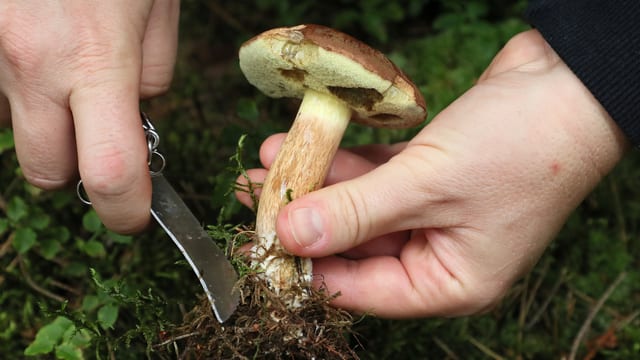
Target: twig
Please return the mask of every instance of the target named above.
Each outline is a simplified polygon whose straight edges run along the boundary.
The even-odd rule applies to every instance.
[[[48,282],[52,285],[56,287],[67,291],[73,294],[78,296],[82,294],[81,291],[67,284],[61,282],[54,279],[53,279]]]
[[[3,272],[7,273],[11,272],[16,265],[18,261],[18,257],[15,257],[3,271]],[[2,285],[6,279],[5,276],[0,276],[0,285]]]
[[[7,203],[3,195],[1,193],[0,195],[0,210],[1,210],[6,213],[7,209]]]
[[[609,182],[614,208],[614,215],[616,220],[618,232],[622,242],[627,244],[628,240],[628,236],[626,230],[624,211],[622,208],[622,203],[618,189],[617,183],[614,179],[610,179]]]
[[[584,338],[589,330],[592,323],[595,317],[606,301],[610,297],[613,292],[626,276],[626,272],[622,271],[617,277],[614,281],[607,289],[600,298],[590,312],[579,331],[572,345],[571,352],[567,360],[575,360],[578,350]]]
[[[226,24],[235,30],[241,32],[246,32],[246,29],[242,25],[240,21],[235,18],[227,11],[216,1],[209,1],[208,3],[210,10]]]
[[[4,271],[7,272],[7,273],[12,271],[15,267],[18,262],[19,255],[18,255],[5,267]]]
[[[0,244],[0,258],[1,258],[10,250],[13,240],[15,236],[15,232],[12,232],[2,244]]]
[[[538,310],[525,326],[525,330],[530,330],[539,320],[539,319],[546,310],[551,301],[559,289],[562,284],[565,280],[566,275],[567,271],[566,268],[563,268],[560,275],[554,284],[549,294],[544,301]]]
[[[591,297],[579,290],[572,286],[571,283],[567,283],[567,285],[572,294],[577,298],[592,306],[596,304],[597,300]],[[610,315],[614,317],[620,317],[623,315],[619,312],[612,308],[607,306],[603,306],[602,312],[603,311]]]
[[[624,317],[617,325],[617,329],[621,329],[625,327],[629,324],[637,317],[640,315],[640,310],[637,310],[635,311],[629,315]]]
[[[198,335],[200,335],[200,332],[193,332],[185,334],[184,334],[173,337],[172,337],[161,343],[155,345],[152,347],[161,347],[177,341],[180,340],[190,337]]]
[[[177,360],[180,360],[181,356],[180,355],[180,349],[178,347],[177,341],[176,343],[174,340],[173,345],[173,349]]]
[[[536,281],[531,288],[530,294],[528,290],[529,286],[525,286],[525,290],[523,293],[520,310],[520,315],[518,321],[520,329],[520,335],[523,335],[521,330],[525,327],[526,319],[533,304],[544,279],[546,276],[550,267],[551,261],[547,258],[542,267],[540,273]]]
[[[34,282],[28,273],[21,257],[18,255],[18,262],[21,273],[23,277],[26,282],[32,289],[41,294],[54,300],[62,303],[66,301],[64,298],[39,286],[39,285]]]
[[[481,343],[481,342],[470,336],[469,336],[468,340],[482,352],[486,355],[496,360],[504,360],[505,358],[496,353],[485,345]]]
[[[116,360],[114,351],[111,343],[107,341],[107,348],[109,356],[109,359],[114,360]]]
[[[438,337],[434,336],[432,339],[438,347],[446,353],[448,357],[454,360],[459,360],[460,358],[448,347],[446,343]]]

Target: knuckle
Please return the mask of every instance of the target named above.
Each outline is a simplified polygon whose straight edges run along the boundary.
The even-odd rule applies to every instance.
[[[98,41],[92,43],[88,42],[82,42],[76,46],[75,52],[79,55],[73,58],[73,63],[70,68],[75,76],[76,84],[80,87],[91,87],[102,86],[106,82],[116,80],[107,75],[129,68],[133,68],[130,63],[133,61],[129,56],[117,54],[122,52]]]
[[[340,228],[346,231],[344,239],[350,239],[354,242],[349,246],[355,246],[368,238],[372,231],[372,225],[370,221],[371,217],[365,199],[364,194],[356,187],[351,187],[338,193],[338,203],[345,207],[341,211],[332,213],[342,215],[340,219],[335,219],[337,223],[341,225]]]
[[[42,44],[39,38],[41,35],[28,30],[31,26],[27,26],[26,22],[20,14],[4,14],[0,16],[0,53],[2,57],[1,61],[5,62],[8,67],[12,69],[16,76],[26,73],[40,72],[42,66],[42,62],[45,57],[43,53],[47,51],[48,46],[46,43]]]
[[[40,151],[37,143],[27,143],[17,142],[16,151],[20,166],[20,170],[25,180],[34,186],[46,190],[53,190],[65,187],[76,176],[76,163],[74,158],[66,158],[54,150],[48,151]]]
[[[70,21],[74,22],[63,30],[52,30],[52,24],[42,21],[38,14],[31,14],[23,9],[14,9],[10,6],[0,12],[0,64],[3,63],[19,81],[21,77],[27,77],[32,81],[40,78],[39,74],[50,71],[52,66],[64,69],[71,74],[77,74],[76,80],[82,82],[91,82],[96,76],[86,76],[126,66],[133,65],[140,60],[131,55],[133,49],[131,40],[118,37],[116,31],[106,28],[102,23],[92,23],[89,19],[75,18]],[[73,38],[67,38],[65,42],[55,41],[56,37],[62,36],[61,31],[73,29]]]
[[[147,80],[142,81],[140,87],[140,91],[141,97],[146,98],[156,96],[165,93],[169,90],[171,84],[171,80],[151,81],[145,81]]]
[[[169,90],[173,77],[173,69],[171,66],[160,64],[161,65],[147,66],[143,69],[140,87],[140,92],[142,97],[150,97],[162,94]]]
[[[89,151],[88,153],[92,154],[88,161],[84,161],[81,165],[81,174],[86,189],[93,194],[103,198],[119,198],[127,195],[133,187],[132,186],[138,179],[138,174],[132,161],[133,155],[125,152],[115,145],[110,146],[104,145]]]
[[[54,190],[64,188],[71,180],[71,175],[55,172],[48,172],[36,167],[28,165],[24,165],[20,167],[24,177],[31,185],[44,190]]]

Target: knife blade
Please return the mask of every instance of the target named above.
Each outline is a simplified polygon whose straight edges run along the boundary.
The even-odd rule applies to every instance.
[[[181,198],[161,173],[155,173],[152,177],[152,195],[151,214],[179,249],[197,276],[219,322],[224,322],[233,314],[239,302],[239,291],[234,288],[237,281],[237,275],[233,267],[222,250],[217,246]]]

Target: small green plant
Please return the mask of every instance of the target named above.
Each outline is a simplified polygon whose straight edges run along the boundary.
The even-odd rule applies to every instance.
[[[88,331],[77,329],[72,320],[62,316],[58,316],[50,323],[42,327],[36,335],[35,340],[24,350],[24,355],[31,356],[38,356],[48,354],[55,354],[57,359],[70,360],[77,360],[84,359],[83,350],[89,346],[91,337]]]

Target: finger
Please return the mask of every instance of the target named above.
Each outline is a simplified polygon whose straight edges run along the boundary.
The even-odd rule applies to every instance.
[[[334,162],[331,167],[325,183],[327,185],[350,179],[363,174],[375,168],[376,164],[370,162],[359,156],[344,150],[339,150],[336,154]],[[253,209],[255,199],[259,198],[260,194],[260,186],[265,180],[268,170],[266,169],[250,169],[245,173],[248,178],[243,175],[239,176],[236,181],[238,188],[235,193],[238,200],[244,205]],[[269,143],[264,147],[277,148],[280,144],[280,137],[274,136],[271,140],[273,144]],[[270,156],[276,156],[266,153],[271,150],[261,151],[264,161],[269,166],[273,160]]]
[[[91,82],[83,82],[73,89],[69,98],[76,131],[80,174],[86,191],[101,219],[108,228],[121,233],[137,232],[143,229],[149,221],[150,213],[151,187],[147,162],[148,150],[141,123],[138,100],[140,69],[140,63],[122,61],[94,72]]]
[[[314,286],[319,287],[324,286],[330,294],[339,293],[332,301],[332,305],[360,314],[365,313],[384,318],[409,318],[439,316],[460,316],[480,312],[488,306],[483,299],[468,299],[458,282],[451,280],[447,271],[432,260],[424,266],[428,271],[421,274],[422,278],[416,283],[429,285],[423,289],[418,289],[407,274],[406,266],[397,257],[385,256],[372,257],[359,260],[353,260],[332,256],[314,260]]]
[[[142,97],[152,97],[163,93],[167,91],[172,80],[176,56],[178,42],[179,0],[168,0],[164,1],[155,1],[149,17],[142,46],[143,54],[142,71],[140,87],[140,92]]]
[[[260,161],[265,168],[268,170],[275,159],[280,148],[286,137],[286,133],[279,133],[270,136],[263,142],[260,148],[259,153],[259,157]]]
[[[47,96],[33,93],[23,97],[12,97],[11,111],[12,113],[14,137],[16,152],[22,171],[27,181],[37,187],[44,189],[55,189],[60,188],[68,184],[70,180],[76,178],[77,171],[76,150],[73,135],[74,131],[70,114],[67,108],[51,101]]]
[[[341,149],[343,153],[345,150],[355,155],[357,155],[375,164],[381,164],[386,162],[399,153],[407,146],[407,142],[403,142],[390,145],[382,144],[370,144]],[[286,133],[279,133],[271,136],[266,139],[261,146],[259,155],[262,164],[268,169],[273,162],[286,136]]]
[[[324,185],[328,185],[347,180],[363,174],[370,171],[381,163],[386,161],[405,147],[404,143],[392,146],[384,145],[370,145],[359,147],[355,147],[347,150],[339,149],[336,154],[331,167],[330,168]],[[273,162],[287,134],[277,134],[271,136],[264,141],[260,149],[259,155],[262,164],[268,169]]]
[[[324,183],[325,186],[341,182],[360,176],[369,172],[376,168],[379,164],[371,161],[364,157],[347,150],[341,149],[337,151]]]
[[[314,286],[319,287],[324,285],[330,294],[340,293],[332,301],[332,305],[360,314],[371,314],[377,317],[390,318],[416,317],[424,311],[410,301],[412,287],[404,273],[404,269],[397,257],[377,257],[360,260],[351,260],[333,256],[314,260],[313,264],[314,274]]]
[[[415,148],[410,152],[405,151],[388,162],[361,176],[348,181],[338,183],[308,194],[293,201],[280,212],[277,227],[279,237],[285,247],[294,254],[310,257],[320,257],[345,251],[381,235],[404,230],[433,226],[445,226],[458,223],[460,220],[447,211],[436,211],[439,204],[449,204],[452,200],[445,197],[449,194],[440,188],[436,191],[431,191],[430,186],[435,182],[431,174],[428,154],[418,154],[425,149]]]
[[[398,257],[402,249],[408,240],[409,232],[405,231],[400,232],[396,232],[372,239],[360,245],[341,253],[340,256],[345,258],[354,260],[382,256],[389,256]]]
[[[336,154],[333,165],[331,167],[325,183],[327,185],[350,179],[363,174],[373,169],[377,165],[360,156],[344,150],[339,150]],[[242,175],[237,178],[236,183],[239,187],[235,194],[238,200],[247,207],[253,207],[253,198],[259,198],[260,192],[260,184],[264,182],[268,169],[248,169],[246,175]],[[274,149],[278,149],[281,144],[281,140],[284,140],[284,136],[272,136],[265,141],[260,153],[266,166],[270,166],[276,154],[270,153]]]
[[[353,147],[349,148],[348,150],[353,153],[367,159],[372,162],[377,164],[381,164],[387,162],[394,156],[401,152],[407,145],[406,141],[401,143],[391,144],[393,145],[379,144],[371,144]]]
[[[383,255],[356,260],[351,260],[334,256],[314,260],[314,273],[318,274],[315,285],[320,287],[320,278],[331,293],[340,292],[333,305],[362,313],[373,313],[377,316],[395,318],[437,316],[459,316],[483,312],[493,307],[509,287],[509,281],[488,281],[481,284],[473,274],[469,277],[458,277],[444,259],[442,249],[438,249],[435,243],[455,241],[455,235],[436,229],[424,231],[414,231],[398,256],[387,256]]]

